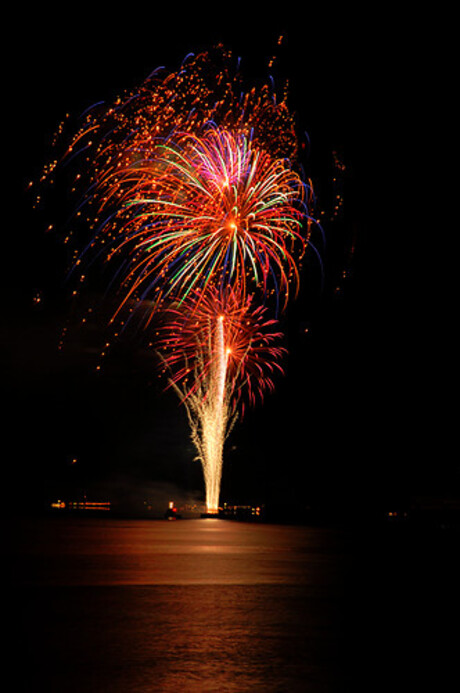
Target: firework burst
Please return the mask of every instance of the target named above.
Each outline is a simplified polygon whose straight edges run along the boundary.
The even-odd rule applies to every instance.
[[[286,160],[274,159],[266,152],[253,147],[252,139],[209,125],[201,135],[175,134],[174,141],[156,146],[148,157],[132,164],[106,180],[110,190],[107,200],[117,197],[119,204],[98,231],[99,244],[110,239],[104,246],[107,259],[129,258],[121,284],[123,298],[120,308],[133,299],[150,299],[157,306],[166,299],[183,301],[193,290],[205,294],[208,287],[238,286],[243,297],[254,291],[260,292],[264,300],[270,295],[282,298],[282,308],[287,304],[291,284],[297,289],[299,281],[297,263],[308,241],[310,218],[307,213],[305,185]]]
[[[187,57],[178,71],[169,73],[159,67],[139,88],[116,98],[111,105],[99,101],[82,114],[80,126],[68,145],[63,138],[67,126],[60,125],[55,144],[57,151],[64,141],[63,152],[44,170],[43,179],[53,179],[57,169],[65,171],[78,202],[66,229],[66,243],[73,247],[71,273],[76,279],[97,257],[110,262],[109,268],[124,293],[119,301],[122,307],[147,297],[158,306],[163,297],[173,298],[206,282],[244,283],[251,292],[255,286],[278,297],[284,307],[291,279],[297,280],[297,265],[311,234],[313,200],[311,184],[304,182],[298,159],[299,149],[294,118],[287,105],[287,93],[281,98],[267,85],[245,91],[242,77],[230,52],[219,46],[209,51]]]
[[[226,386],[227,399],[232,411],[236,411],[238,404],[245,399],[252,405],[262,401],[265,393],[274,390],[274,374],[284,373],[280,362],[287,351],[282,345],[283,333],[278,329],[278,321],[269,318],[267,308],[254,304],[253,296],[243,298],[230,287],[222,294],[214,290],[206,296],[192,297],[177,307],[172,306],[162,316],[163,320],[156,333],[155,343],[171,382],[182,391],[184,402],[199,389],[206,390],[206,384],[214,369],[216,357],[220,354],[216,349],[216,334],[223,324],[227,379]]]

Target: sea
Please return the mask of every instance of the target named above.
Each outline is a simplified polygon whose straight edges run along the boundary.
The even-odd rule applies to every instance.
[[[9,586],[4,592],[4,611],[10,615],[4,623],[8,646],[3,648],[10,675],[3,674],[7,693],[31,692],[164,693],[289,693],[354,693],[358,691],[417,691],[419,678],[427,678],[429,665],[440,652],[444,659],[434,670],[437,682],[456,651],[438,647],[453,640],[445,636],[452,604],[437,571],[448,569],[437,538],[427,542],[399,528],[377,533],[368,529],[280,525],[207,518],[187,520],[133,520],[68,516],[15,519],[9,532],[11,550],[7,567]]]

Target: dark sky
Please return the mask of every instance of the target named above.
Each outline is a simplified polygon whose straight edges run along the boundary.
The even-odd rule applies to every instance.
[[[172,393],[163,394],[155,372],[133,342],[115,348],[105,373],[95,375],[96,351],[105,338],[102,324],[80,334],[72,330],[67,352],[56,352],[60,333],[69,317],[61,288],[66,263],[56,241],[43,233],[44,217],[33,213],[25,189],[49,157],[51,135],[66,112],[77,114],[96,101],[107,100],[138,84],[159,64],[175,70],[188,52],[197,52],[221,41],[242,59],[242,68],[249,79],[266,80],[267,65],[281,33],[285,40],[279,53],[278,74],[289,79],[291,102],[312,143],[307,168],[316,189],[319,209],[324,209],[325,283],[321,293],[314,259],[305,267],[304,292],[291,309],[286,327],[289,352],[285,378],[278,381],[278,391],[237,425],[227,444],[222,500],[311,504],[329,508],[385,507],[414,495],[458,493],[459,469],[444,450],[444,430],[450,427],[439,412],[439,393],[433,361],[439,315],[432,303],[437,267],[420,260],[429,232],[416,222],[418,158],[414,156],[425,128],[424,91],[430,58],[389,14],[317,14],[295,10],[267,17],[247,10],[219,15],[147,10],[126,15],[76,7],[61,17],[41,10],[24,22],[11,24],[17,40],[12,58],[12,83],[6,105],[11,121],[7,146],[11,188],[8,205],[16,210],[6,232],[3,279],[3,362],[8,406],[7,439],[12,441],[4,463],[12,495],[39,498],[83,488],[94,495],[108,488],[154,493],[162,484],[179,487],[177,493],[202,494],[201,473],[190,442],[185,414]],[[335,222],[329,222],[335,150],[347,168],[338,183],[345,202]]]

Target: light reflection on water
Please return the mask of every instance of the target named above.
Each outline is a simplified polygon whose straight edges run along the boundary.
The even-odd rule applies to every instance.
[[[20,636],[33,670],[33,685],[28,690],[120,692],[220,691],[264,691],[341,691],[340,640],[342,554],[337,536],[331,531],[268,525],[257,525],[209,519],[168,522],[71,519],[34,522],[17,539],[16,582],[21,601],[22,625]]]
[[[21,552],[23,568],[18,578],[21,582],[38,584],[67,585],[171,584],[175,585],[198,584],[321,584],[330,583],[336,567],[337,555],[334,551],[334,536],[331,532],[288,526],[262,525],[209,519],[166,522],[156,521],[84,520],[50,521],[31,526],[24,537]]]

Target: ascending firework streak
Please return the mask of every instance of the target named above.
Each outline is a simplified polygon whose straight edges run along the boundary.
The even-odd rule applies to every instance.
[[[201,398],[197,411],[202,430],[197,442],[203,467],[206,489],[206,505],[208,513],[217,513],[218,511],[222,464],[223,444],[227,427],[228,416],[227,412],[228,406],[226,394],[227,373],[229,354],[229,348],[225,346],[224,327],[224,316],[219,316],[217,323],[214,349],[215,353],[214,362],[211,368],[210,385],[206,396]]]
[[[64,154],[64,165],[83,157],[90,177],[76,216],[85,214],[92,236],[74,260],[73,271],[99,255],[112,265],[121,295],[113,320],[136,308],[145,311],[145,327],[158,315],[164,319],[157,344],[166,350],[163,357],[170,374],[170,381],[187,407],[194,442],[203,467],[208,512],[217,512],[224,442],[236,416],[240,394],[245,390],[253,403],[257,393],[273,387],[271,375],[283,350],[273,345],[279,335],[266,330],[272,323],[263,314],[269,305],[277,312],[285,308],[293,285],[295,294],[299,281],[299,263],[308,244],[314,220],[311,216],[311,188],[294,169],[298,148],[293,119],[283,98],[279,103],[267,87],[244,93],[239,76],[230,76],[228,54],[220,48],[185,61],[179,71],[162,78],[157,71],[136,91],[107,108],[98,103],[84,115],[84,122]],[[75,188],[81,183],[81,173],[77,173]]]
[[[196,384],[194,390],[184,399],[190,423],[192,440],[197,448],[199,459],[202,465],[205,484],[207,513],[214,514],[218,512],[223,459],[223,449],[225,440],[230,430],[229,398],[228,391],[228,365],[230,348],[226,346],[224,316],[220,315],[209,327],[208,340],[208,354],[203,354],[203,346],[197,353],[197,360],[201,367],[197,366],[195,372]],[[206,357],[211,359],[207,369],[204,361]],[[207,371],[207,375],[203,378],[203,370]]]

